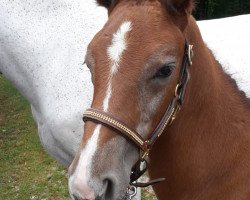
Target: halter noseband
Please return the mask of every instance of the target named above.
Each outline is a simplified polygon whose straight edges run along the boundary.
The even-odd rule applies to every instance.
[[[176,115],[180,109],[183,103],[187,84],[190,76],[187,67],[192,65],[193,45],[189,45],[185,42],[185,51],[177,85],[176,86],[174,96],[171,101],[161,120],[156,127],[153,132],[146,140],[142,138],[140,134],[135,131],[131,129],[125,124],[120,121],[108,113],[103,112],[99,110],[91,108],[86,110],[83,115],[83,122],[92,121],[103,125],[121,134],[127,138],[135,144],[141,151],[140,157],[131,170],[130,182],[130,186],[139,187],[145,187],[162,181],[166,178],[155,179],[147,183],[140,183],[136,182],[145,172],[147,169],[147,164],[146,157],[148,156],[149,152],[153,145],[163,132],[167,125],[170,125],[176,117]],[[143,169],[141,169],[143,163],[144,165]]]

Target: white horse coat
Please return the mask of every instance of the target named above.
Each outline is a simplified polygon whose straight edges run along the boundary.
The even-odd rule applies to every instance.
[[[34,118],[37,123],[39,136],[42,143],[48,153],[65,166],[69,166],[79,145],[83,131],[83,124],[81,118],[82,112],[90,105],[92,96],[92,86],[89,71],[83,64],[86,46],[94,35],[101,27],[107,18],[105,9],[96,6],[93,0],[76,0],[72,1],[64,0],[48,0],[34,1],[26,0],[22,1],[16,0],[12,1],[6,0],[0,0],[0,70],[30,102]]]
[[[82,113],[85,109],[89,107],[92,99],[92,86],[88,69],[82,64],[84,60],[85,52],[87,45],[96,32],[101,28],[107,19],[107,15],[105,9],[98,7],[94,4],[94,0],[42,0],[38,1],[24,0],[0,0],[0,70],[28,100],[30,102],[34,118],[37,123],[40,139],[45,149],[58,161],[65,166],[69,166],[74,157],[82,137],[83,129],[83,123],[81,119]],[[204,39],[215,53],[216,57],[224,64],[228,72],[233,74],[242,90],[243,88],[250,97],[250,61],[249,57],[250,47],[250,15],[218,20],[204,21],[199,23]]]

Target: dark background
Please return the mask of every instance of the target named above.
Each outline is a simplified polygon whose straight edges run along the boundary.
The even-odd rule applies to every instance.
[[[196,0],[196,8],[193,14],[197,20],[210,19],[232,16],[244,14],[250,14],[250,0]]]

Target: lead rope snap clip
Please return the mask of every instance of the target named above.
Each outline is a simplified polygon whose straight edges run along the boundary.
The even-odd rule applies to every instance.
[[[133,197],[136,196],[137,192],[137,188],[134,186],[129,186],[127,189],[127,195],[129,200],[132,200]]]

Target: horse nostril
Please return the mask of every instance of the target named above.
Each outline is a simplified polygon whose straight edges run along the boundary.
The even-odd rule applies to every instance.
[[[110,179],[106,179],[102,182],[104,183],[103,186],[103,195],[105,198],[106,199],[112,199],[113,193],[113,188],[114,184],[112,180]]]
[[[82,198],[78,197],[78,196],[73,194],[72,197],[73,195],[74,200],[84,200]]]

